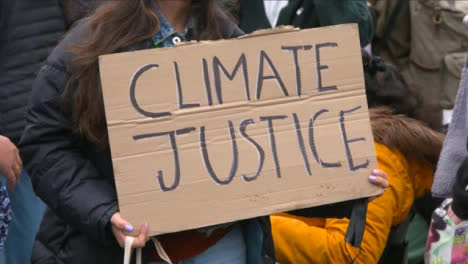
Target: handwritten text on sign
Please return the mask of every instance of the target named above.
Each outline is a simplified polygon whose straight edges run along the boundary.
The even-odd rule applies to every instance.
[[[377,191],[365,182],[370,168],[375,167],[375,156],[368,118],[357,29],[354,24],[320,29],[277,33],[232,40],[105,56],[101,58],[101,73],[118,196],[122,214],[135,224],[149,221],[153,234],[172,232],[322,204],[373,195]],[[195,219],[186,219],[191,215],[196,215]]]

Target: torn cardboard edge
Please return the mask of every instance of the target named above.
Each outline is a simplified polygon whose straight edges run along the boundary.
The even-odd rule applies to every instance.
[[[227,40],[242,39],[261,36],[271,35],[290,32],[298,31],[301,29],[290,26],[281,26],[271,29],[263,29],[257,30],[251,33],[240,36],[236,38],[229,39],[225,39],[206,41],[207,40],[195,41],[196,40],[185,42],[181,42],[177,43],[174,47],[167,47],[170,48],[174,48],[178,47],[185,46],[200,44],[205,44],[220,41]]]
[[[288,33],[301,31],[302,29],[291,26],[279,26],[279,27],[267,29],[263,29],[257,30],[247,34],[234,38],[227,39],[209,40],[203,40],[197,41],[195,40],[183,42],[179,42],[172,47],[166,47],[158,48],[158,50],[162,50],[178,48],[196,45],[203,44],[218,43],[228,41],[232,41],[264,36],[273,35],[284,33]],[[317,28],[305,29],[310,31],[319,30],[330,29],[338,27],[351,26],[355,27],[357,30],[357,24],[353,23],[348,23],[346,24],[342,24],[338,25],[328,26]],[[110,56],[114,56],[119,54],[144,52],[148,50],[137,50],[135,51],[128,51],[119,53],[111,54],[107,54],[99,56],[99,62],[103,58]]]

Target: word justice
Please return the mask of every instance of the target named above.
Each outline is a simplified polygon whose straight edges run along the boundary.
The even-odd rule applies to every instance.
[[[227,120],[227,126],[231,143],[232,161],[229,175],[223,177],[216,173],[212,165],[206,138],[206,127],[202,126],[198,128],[192,127],[188,127],[172,131],[136,135],[132,138],[136,141],[166,137],[170,144],[172,151],[174,162],[174,168],[175,174],[171,177],[165,176],[161,169],[157,173],[157,181],[162,191],[171,191],[175,189],[179,186],[181,179],[181,161],[177,142],[177,138],[198,132],[200,151],[204,165],[209,176],[216,183],[220,185],[228,185],[238,173],[239,162],[239,156],[243,154],[239,152],[238,143],[239,140],[244,140],[252,146],[251,151],[257,152],[259,158],[257,171],[252,175],[240,174],[243,179],[247,182],[255,181],[261,174],[266,154],[271,155],[274,162],[277,177],[282,178],[280,157],[278,149],[275,131],[275,125],[284,125],[284,122],[291,122],[294,126],[297,139],[297,151],[299,151],[303,159],[304,168],[308,175],[312,175],[309,157],[311,153],[315,163],[319,163],[322,168],[334,168],[346,166],[351,171],[367,168],[369,164],[368,160],[360,164],[355,164],[351,150],[351,145],[357,142],[367,140],[363,137],[353,138],[349,138],[346,130],[345,117],[359,110],[362,106],[358,106],[351,109],[343,110],[336,113],[332,113],[327,109],[320,109],[313,112],[308,122],[307,133],[306,138],[302,132],[301,123],[297,114],[293,113],[286,115],[262,116],[257,120],[250,118],[243,119],[239,124],[235,126],[233,121]],[[343,145],[343,151],[347,160],[347,165],[344,165],[340,162],[325,161],[320,158],[320,154],[316,146],[316,140],[314,129],[316,126],[316,122],[323,114],[324,118],[330,118],[333,114],[338,115],[340,132]],[[266,125],[267,129],[266,133],[269,137],[269,146],[263,146],[247,133],[247,128],[250,126],[254,127],[262,123]],[[172,178],[171,184],[168,184],[168,178]]]

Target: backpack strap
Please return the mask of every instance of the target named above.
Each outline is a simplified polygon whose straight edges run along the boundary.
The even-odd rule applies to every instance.
[[[368,202],[367,198],[361,199],[356,201],[353,208],[345,237],[345,241],[351,244],[353,247],[360,248],[363,237],[364,232],[366,223],[366,218]]]

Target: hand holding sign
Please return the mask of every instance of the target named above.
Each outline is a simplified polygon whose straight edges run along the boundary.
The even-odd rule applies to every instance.
[[[373,169],[371,176],[369,176],[369,182],[378,186],[385,190],[385,189],[389,187],[389,183],[387,179],[387,176],[385,172],[377,169],[375,169],[374,171]],[[372,197],[369,198],[369,202],[379,197],[380,195]]]
[[[110,222],[112,231],[116,240],[123,249],[125,245],[125,239],[129,234],[129,233],[135,231],[132,225],[121,217],[120,213],[115,213],[111,218]],[[143,248],[149,239],[148,232],[148,224],[143,224],[140,229],[138,235],[133,242],[132,247],[135,248]]]

